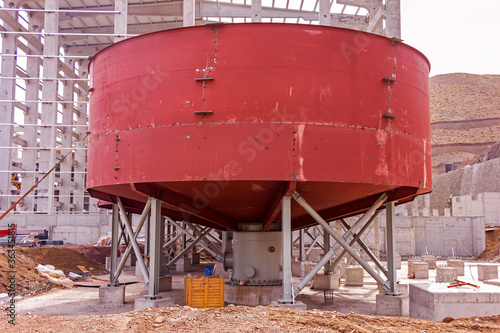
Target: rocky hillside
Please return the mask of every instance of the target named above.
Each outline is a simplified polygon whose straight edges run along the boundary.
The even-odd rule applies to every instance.
[[[433,174],[444,173],[446,164],[455,164],[455,167],[473,162],[478,155],[482,153],[500,140],[500,75],[478,75],[458,73],[434,76],[430,80],[431,135],[433,154]]]

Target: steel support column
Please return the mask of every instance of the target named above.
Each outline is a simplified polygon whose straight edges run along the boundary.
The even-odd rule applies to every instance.
[[[111,238],[110,271],[110,277],[108,285],[111,286],[115,286],[118,284],[116,276],[117,268],[118,246],[119,246],[118,242],[119,222],[120,224],[119,217],[119,209],[117,204],[112,204],[112,219]]]
[[[139,220],[137,225],[136,230],[132,238],[135,243],[138,236],[143,226],[146,219],[149,215],[151,205],[151,201],[148,200]],[[125,251],[122,255],[121,261],[118,265],[115,276],[113,283],[117,283],[117,280],[121,273],[125,265],[125,263],[128,258],[133,247],[132,240],[127,245],[127,247]],[[142,266],[137,262],[141,261],[144,266],[147,277],[149,275],[146,268],[144,262],[142,255],[138,256],[136,252],[137,261],[136,265],[140,265],[142,272],[144,276],[144,271],[142,270]]]
[[[282,304],[291,304],[295,303],[294,299],[293,290],[293,284],[291,268],[291,207],[291,197],[285,196],[282,200],[282,298],[278,301]]]
[[[396,263],[395,240],[395,229],[394,212],[395,202],[393,201],[385,204],[386,208],[386,222],[387,244],[387,250],[388,272],[388,283],[389,289],[386,293],[388,294],[397,295],[397,274]]]
[[[137,259],[137,263],[141,270],[146,284],[150,283],[149,282],[149,275],[143,259],[142,254],[138,245],[137,242],[136,236],[135,236],[130,222],[120,198],[117,196],[117,203],[120,209],[120,215],[123,223],[125,224],[126,230],[129,236],[130,240],[129,244],[132,244],[133,249]],[[148,212],[151,205],[151,201],[149,199],[147,204]]]
[[[149,275],[148,294],[144,297],[151,300],[162,298],[159,292],[159,278],[161,270],[161,263],[163,236],[162,232],[163,230],[162,226],[163,220],[161,214],[161,200],[154,198],[150,198],[151,206],[151,210],[150,214],[151,218],[150,233],[150,248]]]
[[[330,244],[330,237],[329,233],[325,230],[324,229],[323,236],[323,254],[324,256],[327,254],[331,247]],[[325,275],[329,275],[329,273],[331,270],[330,262],[329,260],[325,263],[324,268]],[[325,222],[329,225],[327,226],[331,226],[329,222]]]
[[[302,198],[298,192],[294,192],[293,197],[324,229],[326,232],[330,233],[337,242],[337,244],[333,247],[330,250],[294,289],[294,294],[297,295],[314,276],[320,269],[333,255],[339,251],[341,247],[345,249],[383,288],[387,288],[386,283],[356,252],[356,251],[347,244],[346,240],[353,235],[351,234],[367,221],[384,202],[387,198],[386,193],[382,194],[379,198],[358,221],[354,224],[352,228],[341,237],[337,234],[311,206]]]
[[[203,237],[209,233],[212,229],[213,228],[206,227],[208,228],[204,229],[202,234],[197,238],[188,246],[183,249],[174,259],[167,264],[168,269],[169,268],[171,267],[180,259],[192,248],[201,241]]]
[[[302,227],[299,232],[299,261],[303,262],[303,261],[307,260],[305,258],[305,245],[304,243],[305,231]]]

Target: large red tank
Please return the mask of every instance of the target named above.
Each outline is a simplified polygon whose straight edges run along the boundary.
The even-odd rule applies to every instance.
[[[240,222],[270,223],[279,220],[279,202],[283,194],[295,189],[327,220],[364,212],[385,191],[391,200],[410,201],[414,196],[431,191],[431,165],[428,78],[430,67],[428,61],[420,52],[396,40],[348,29],[306,25],[253,23],[208,25],[170,30],[139,36],[116,44],[96,54],[91,63],[90,126],[87,185],[93,197],[113,201],[119,195],[129,209],[140,209],[149,196],[162,199],[165,214],[221,229],[236,230]],[[292,228],[296,229],[316,223],[295,202],[292,206]]]

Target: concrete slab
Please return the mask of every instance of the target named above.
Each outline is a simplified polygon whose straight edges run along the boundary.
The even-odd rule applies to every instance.
[[[316,274],[313,279],[313,289],[317,290],[332,289],[338,289],[339,287],[339,276],[337,275],[330,275]]]
[[[166,307],[170,306],[174,304],[174,300],[171,298],[164,298],[152,300],[143,298],[139,298],[135,300],[134,306],[134,310],[139,310],[149,308],[153,308]]]
[[[376,309],[377,315],[382,316],[390,316],[409,317],[409,295],[397,295],[377,294],[376,297]]]
[[[125,302],[125,285],[117,286],[108,286],[107,285],[99,287],[99,303],[102,304],[124,304]]]
[[[500,288],[492,285],[482,284],[480,289],[468,286],[464,286],[455,288],[447,288],[447,284],[437,284],[424,283],[420,284],[411,284],[409,292],[409,311],[410,317],[437,321],[441,321],[448,316],[455,318],[475,316],[490,316],[500,314]]]
[[[482,282],[485,284],[497,286],[500,286],[500,279],[494,279],[490,280],[486,280]]]
[[[274,301],[278,301],[282,296],[282,286],[243,286],[227,284],[225,286],[225,302],[238,305],[256,306],[259,305],[270,305]]]
[[[277,306],[284,307],[294,310],[299,311],[306,311],[307,309],[307,305],[302,302],[298,301],[297,301],[293,304],[284,304],[280,303],[277,301],[273,301],[272,304]]]

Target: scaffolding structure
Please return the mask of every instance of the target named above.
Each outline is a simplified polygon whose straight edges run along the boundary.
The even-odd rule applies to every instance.
[[[179,27],[214,23],[263,22],[277,22],[341,26],[391,37],[401,38],[399,0],[239,0],[218,1],[210,0],[159,1],[153,0],[2,0],[0,11],[1,52],[0,113],[0,211],[5,211],[28,189],[67,153],[72,152],[56,170],[15,208],[18,213],[68,214],[98,212],[97,202],[85,191],[86,145],[75,146],[88,130],[88,96],[90,89],[88,70],[89,59],[97,52],[120,40],[142,34]]]

